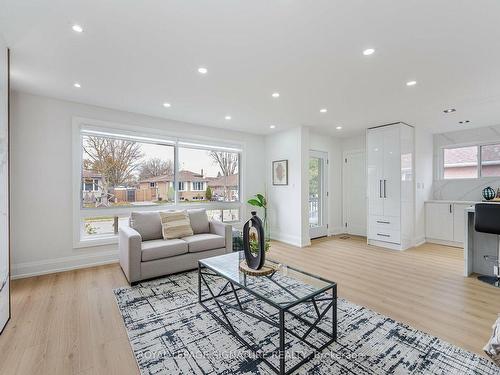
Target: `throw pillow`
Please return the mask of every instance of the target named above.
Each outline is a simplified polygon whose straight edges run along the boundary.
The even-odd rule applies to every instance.
[[[193,231],[190,222],[189,217],[186,211],[168,211],[166,212],[160,212],[161,223],[162,227],[162,232],[164,240],[171,239],[180,238],[193,235]]]
[[[136,230],[141,236],[143,241],[156,240],[162,238],[162,229],[159,212],[131,212],[129,223],[130,227]]]
[[[187,211],[188,213],[192,229],[194,234],[209,233],[210,231],[208,217],[205,209],[192,209]]]

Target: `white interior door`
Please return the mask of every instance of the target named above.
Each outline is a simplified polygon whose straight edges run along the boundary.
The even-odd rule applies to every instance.
[[[367,232],[366,195],[366,176],[365,151],[357,151],[347,152],[344,154],[343,173],[343,214],[344,232],[355,235],[366,236]]]
[[[328,235],[328,224],[327,201],[328,194],[327,175],[327,166],[328,162],[327,153],[318,151],[310,151],[309,166],[309,219],[310,239],[326,236]]]

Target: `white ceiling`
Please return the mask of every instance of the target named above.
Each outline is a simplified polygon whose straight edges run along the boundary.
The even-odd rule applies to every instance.
[[[500,2],[496,0],[343,0],[176,0],[0,0],[0,31],[12,49],[12,84],[14,89],[64,99],[199,124],[264,134],[299,125],[310,125],[323,132],[345,136],[370,126],[397,121],[428,127],[434,132],[500,124]],[[76,23],[82,25],[85,31],[78,35],[70,27]],[[362,51],[370,46],[377,50],[372,56],[363,56]],[[202,76],[196,71],[199,66],[208,67],[208,75]],[[457,112],[445,115],[442,111],[449,107],[457,108]],[[413,79],[418,81],[417,86],[407,87],[404,83]],[[270,96],[275,90],[281,93],[279,100]],[[459,125],[458,120],[471,120],[469,125]],[[323,106],[329,109],[325,115],[318,112]],[[75,80],[83,86],[79,89],[72,87]],[[168,109],[161,105],[166,101],[173,105]],[[223,119],[228,113],[233,117],[230,121]],[[276,124],[276,130],[269,129],[269,124]]]

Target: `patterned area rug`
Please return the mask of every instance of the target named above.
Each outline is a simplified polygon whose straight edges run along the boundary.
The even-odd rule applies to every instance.
[[[197,301],[197,272],[189,272],[143,283],[131,288],[121,288],[114,290],[115,295],[141,374],[273,374],[269,367],[244,346],[222,326]],[[345,300],[338,299],[338,341],[298,369],[296,374],[498,374],[500,369],[486,359],[360,306],[355,305]],[[278,331],[273,327],[228,308],[232,325],[247,339],[270,352],[278,347]],[[306,354],[308,349],[287,335],[287,367]],[[274,309],[258,303],[253,298],[241,295],[241,302],[256,313],[273,315]],[[314,320],[315,313],[314,308],[301,305],[297,311],[302,317]],[[298,332],[304,331],[297,322],[287,322]],[[212,309],[218,308],[213,304]]]

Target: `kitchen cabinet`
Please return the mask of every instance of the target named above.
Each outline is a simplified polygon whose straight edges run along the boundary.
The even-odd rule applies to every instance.
[[[445,244],[453,246],[462,246],[464,241],[465,229],[465,209],[473,205],[475,202],[432,201],[425,203],[426,237],[426,241],[431,242]]]
[[[403,123],[396,123],[367,130],[367,184],[368,206],[368,243],[394,249],[403,250],[413,245],[414,215],[414,186],[413,182],[414,166],[414,128]]]

